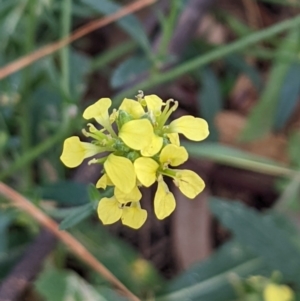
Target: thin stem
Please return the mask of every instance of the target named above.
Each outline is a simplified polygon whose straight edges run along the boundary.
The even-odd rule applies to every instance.
[[[0,173],[0,181],[2,181],[6,178],[10,176],[16,171],[22,168],[34,160],[42,154],[51,148],[57,143],[61,141],[70,132],[72,128],[72,124],[70,123],[47,140],[34,147],[29,150],[21,157],[17,160],[5,170]]]
[[[65,96],[68,97],[70,96],[69,83],[69,47],[68,46],[64,47],[60,50],[61,70],[61,78],[62,76],[61,84],[62,90]],[[71,24],[71,7],[72,5],[71,0],[65,0],[61,2],[62,7],[61,24],[62,33],[61,36],[62,39],[68,36],[69,36]]]
[[[41,225],[48,229],[55,236],[67,246],[69,250],[94,270],[101,275],[113,285],[121,291],[129,300],[136,301],[140,301],[140,299],[124,286],[125,285],[121,282],[101,263],[78,241],[70,234],[68,232],[60,231],[57,223],[45,214],[39,209],[35,206],[27,199],[3,183],[0,182],[0,195],[6,198],[10,201],[17,207],[27,213],[33,218]]]
[[[23,73],[23,88],[21,94],[23,97],[20,106],[20,127],[21,143],[22,155],[26,155],[31,146],[31,105],[30,96],[31,74],[31,70],[29,66]],[[28,1],[28,11],[26,23],[25,53],[30,53],[34,49],[35,35],[35,26],[36,22],[35,9],[36,0]],[[22,179],[24,188],[29,189],[32,183],[31,167],[29,162],[23,166],[23,173]]]

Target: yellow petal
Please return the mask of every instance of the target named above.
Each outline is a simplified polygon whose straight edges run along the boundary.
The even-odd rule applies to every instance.
[[[121,129],[119,133],[119,137],[123,140],[126,145],[135,150],[140,150],[144,148],[150,144],[152,139],[153,133],[153,128],[149,120],[145,119],[141,119],[139,120],[132,120],[124,124]]]
[[[173,144],[167,144],[162,150],[160,154],[160,159],[159,159],[161,163],[166,163],[172,166],[177,166],[185,162],[188,158],[188,154],[185,148],[181,146],[177,146]]]
[[[161,108],[164,103],[161,98],[160,98],[156,95],[148,95],[144,97],[144,99],[147,105],[148,111],[152,112],[154,116],[159,116],[161,112]]]
[[[114,197],[110,198],[102,198],[99,203],[98,206],[97,211],[99,219],[101,220],[103,224],[110,224],[114,223],[120,219],[123,213],[119,203],[118,202]]]
[[[183,194],[189,198],[193,199],[194,198],[205,188],[205,184],[203,180],[194,172],[190,170],[177,170],[176,174],[176,178],[174,180],[175,185],[180,189]]]
[[[152,160],[154,159],[141,157],[137,159],[136,159],[134,163],[134,166],[136,174],[138,179],[142,184],[143,185],[147,187],[151,186],[155,181],[156,179],[156,172],[159,166],[159,165],[156,161]]]
[[[160,150],[163,144],[163,138],[158,136],[154,134],[153,134],[151,142],[148,146],[141,150],[141,154],[146,157],[151,157],[158,153]]]
[[[133,164],[132,163],[129,159],[119,156],[115,156],[114,154],[110,154],[107,158],[107,159],[104,163],[104,167],[107,174],[110,179],[115,186],[119,189],[125,193],[129,193],[134,187],[136,184],[136,176]]]
[[[109,113],[108,115],[108,110],[112,103],[110,99],[108,98],[101,98],[95,103],[86,108],[83,114],[83,118],[87,119],[88,120],[94,118],[95,118],[97,122],[103,126],[110,122]]]
[[[180,133],[184,135],[187,138],[194,141],[200,141],[205,139],[209,134],[208,126],[207,122],[203,119],[199,118],[196,118],[192,116],[184,116],[175,120],[170,123],[169,128],[171,132]]]
[[[77,136],[73,136],[71,137],[66,139],[64,142],[62,155],[60,157],[61,161],[68,167],[72,168],[77,166],[81,164],[85,158],[87,158],[95,155],[103,151],[104,150],[100,147],[91,143],[83,142],[81,142]]]
[[[133,118],[137,119],[144,115],[145,113],[145,112],[141,104],[137,101],[130,99],[125,98],[119,108],[119,110],[123,110],[130,114]]]
[[[180,142],[178,133],[168,133],[167,135],[168,139],[169,137],[170,143],[175,145],[180,146]]]
[[[108,174],[103,174],[101,178],[97,181],[96,186],[96,188],[99,188],[106,189],[107,186],[113,186],[113,184],[107,175]]]
[[[102,174],[102,177],[98,180],[96,184],[96,188],[99,188],[106,189],[107,185],[107,177],[105,173],[103,176]]]
[[[122,217],[122,222],[123,224],[135,229],[137,229],[141,227],[145,222],[147,218],[147,211],[143,209],[136,207],[124,207]]]
[[[162,220],[168,216],[174,211],[176,206],[176,202],[173,193],[169,191],[167,184],[162,180],[160,180],[159,182],[158,180],[158,185],[154,200],[154,210],[156,215],[158,219]]]
[[[142,196],[141,192],[140,191],[137,186],[135,186],[132,191],[128,192],[130,193],[125,193],[120,190],[116,187],[115,187],[114,191],[114,195],[118,201],[118,202],[126,204],[127,203],[132,202],[136,202],[140,200]]]
[[[263,294],[264,296],[264,300],[267,301],[290,301],[294,300],[294,294],[293,292],[288,286],[284,285],[268,284],[264,290]]]

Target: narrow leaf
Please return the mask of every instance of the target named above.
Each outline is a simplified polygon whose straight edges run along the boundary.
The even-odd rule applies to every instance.
[[[300,260],[299,262],[300,251],[289,237],[288,233],[279,228],[273,220],[260,214],[252,209],[247,207],[243,204],[236,202],[230,202],[215,198],[210,201],[210,206],[212,211],[224,226],[231,230],[237,240],[250,249],[254,253],[262,257],[267,264],[274,270],[279,270],[285,278],[299,285],[300,285]]]

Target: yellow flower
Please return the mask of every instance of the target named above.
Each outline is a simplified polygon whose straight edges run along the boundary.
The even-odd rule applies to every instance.
[[[202,192],[205,187],[205,184],[203,180],[194,172],[190,170],[176,170],[176,174],[174,180],[175,185],[179,188],[184,195],[191,199],[195,198],[200,192]]]
[[[162,150],[160,154],[159,161],[163,164],[166,169],[168,165],[175,166],[177,166],[184,163],[188,158],[188,154],[185,148],[181,146],[177,146],[173,144],[167,144]]]
[[[168,127],[168,131],[172,133],[181,133],[187,138],[194,141],[200,141],[205,139],[209,134],[208,126],[207,122],[203,119],[199,118],[196,118],[192,116],[183,116],[171,122]]]
[[[106,150],[106,149],[91,143],[83,142],[81,142],[77,136],[74,136],[67,138],[64,142],[62,155],[60,157],[61,160],[66,166],[71,168],[79,166],[83,161],[86,158],[93,156]]]
[[[105,171],[108,176],[114,185],[124,193],[128,193],[133,190],[133,189],[136,184],[136,176],[133,164],[130,160],[124,157],[113,155],[115,154],[110,154],[107,158],[104,164]]]
[[[143,209],[140,208],[140,203],[138,202],[132,202],[130,207],[127,207],[127,206],[123,208],[123,213],[121,218],[122,220],[122,224],[126,225],[132,228],[137,229],[141,227],[145,222],[147,218],[147,211]]]
[[[149,157],[151,157],[158,153],[162,147],[163,143],[163,138],[158,136],[154,134],[153,133],[152,139],[149,145],[141,150],[141,152],[142,156]]]
[[[99,219],[101,220],[103,224],[111,224],[117,222],[121,217],[123,212],[120,204],[115,197],[107,198],[106,197],[101,199],[98,205],[97,211]]]
[[[145,119],[142,119],[138,120],[132,120],[125,123],[120,130],[119,135],[119,136],[124,142],[127,146],[135,150],[140,150],[148,146],[151,142],[153,134],[153,128],[149,120]]]
[[[163,181],[162,176],[158,181],[158,185],[154,200],[154,210],[156,215],[158,219],[162,220],[168,216],[174,211],[176,206],[176,202],[173,193],[169,191],[167,184]]]
[[[278,285],[270,283],[271,284],[268,284],[264,290],[263,294],[264,298],[265,301],[290,301],[294,300],[294,293],[288,286],[284,285]]]
[[[142,106],[138,101],[130,99],[125,98],[119,108],[119,110],[123,110],[130,114],[134,119],[138,119],[144,115],[145,113],[145,112]]]
[[[159,164],[154,160],[150,158],[141,157],[137,159],[136,159],[134,163],[134,168],[138,179],[141,183],[143,185],[147,187],[150,187],[156,180],[156,172],[159,167]]]

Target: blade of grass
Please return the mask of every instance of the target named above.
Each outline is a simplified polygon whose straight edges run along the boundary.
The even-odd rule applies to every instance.
[[[91,22],[81,27],[66,38],[47,45],[31,53],[16,60],[0,69],[0,80],[18,71],[40,59],[55,52],[63,47],[88,34],[95,30],[105,26],[131,13],[135,12],[144,8],[156,2],[158,0],[139,0],[128,5],[114,14],[108,16]]]
[[[2,181],[13,174],[13,173],[22,168],[27,164],[31,163],[33,161],[37,158],[43,153],[47,151],[53,147],[56,144],[62,140],[73,130],[74,130],[74,124],[71,122],[68,123],[60,128],[60,131],[57,131],[55,135],[52,136],[45,141],[42,142],[36,146],[30,149],[22,156],[18,159],[6,169],[0,173],[0,181]]]
[[[61,72],[61,84],[62,90],[64,95],[68,98],[70,97],[69,84],[69,49],[67,45],[66,47],[64,47],[60,50]],[[61,39],[63,39],[69,36],[71,25],[71,9],[72,5],[71,0],[64,0],[61,4],[62,9],[61,10]]]
[[[0,193],[3,197],[7,199],[14,205],[28,214],[40,224],[46,228],[56,237],[68,247],[71,252],[102,276],[108,281],[122,292],[129,300],[136,301],[140,301],[140,299],[135,295],[121,282],[100,262],[77,240],[70,234],[68,232],[60,231],[56,222],[49,217],[27,199],[23,196],[3,183],[0,182]]]
[[[208,53],[194,59],[188,61],[168,71],[156,73],[155,75],[144,81],[116,95],[114,100],[116,105],[117,105],[121,102],[123,98],[135,95],[138,90],[146,90],[151,88],[171,81],[177,78],[182,75],[190,72],[214,61],[222,58],[227,55],[243,50],[248,47],[282,32],[291,28],[296,27],[300,25],[300,16],[284,21],[272,26],[258,32],[253,33],[246,37],[227,45],[218,48]],[[0,76],[1,79],[1,73]]]
[[[22,100],[19,107],[20,113],[20,125],[21,145],[22,153],[24,156],[28,152],[31,147],[32,140],[31,121],[31,102],[30,98],[31,94],[31,79],[32,69],[29,67],[23,71],[22,76],[22,89],[21,93],[22,97]],[[36,7],[36,0],[26,2],[28,11],[26,16],[26,27],[24,43],[25,53],[29,53],[33,50],[35,45],[35,41],[36,15],[35,11]],[[23,166],[23,170],[22,183],[25,189],[29,189],[32,184],[32,174],[30,162],[29,162]]]
[[[250,141],[262,136],[271,130],[275,119],[280,92],[282,85],[290,67],[290,63],[285,62],[281,60],[276,60],[273,65],[270,73],[268,82],[257,104],[251,112],[247,120],[247,123],[239,139],[241,141]],[[278,50],[278,55],[287,52],[296,54],[299,47],[299,40],[300,36],[298,27],[295,27],[286,37]]]
[[[199,158],[205,159],[212,160],[218,163],[245,169],[275,176],[282,176],[293,177],[298,174],[297,171],[289,168],[272,160],[239,150],[234,148],[221,145],[218,143],[211,143],[205,142],[200,145],[190,142],[185,142],[181,144],[185,146],[190,155]]]

